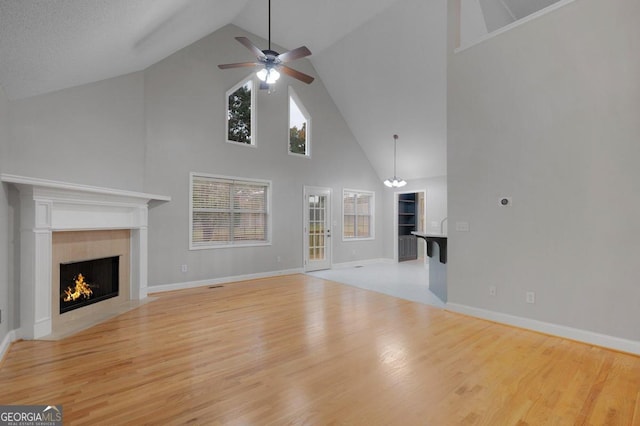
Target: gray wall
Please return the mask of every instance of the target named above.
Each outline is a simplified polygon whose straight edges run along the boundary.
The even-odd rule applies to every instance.
[[[303,185],[331,187],[333,191],[333,262],[339,262],[382,257],[382,220],[377,223],[376,240],[363,242],[341,242],[341,196],[343,187],[375,191],[380,200],[382,185],[319,79],[307,85],[285,77],[279,80],[276,93],[259,92],[257,99],[257,148],[225,143],[225,92],[250,73],[249,69],[219,71],[217,64],[245,60],[250,54],[232,38],[245,35],[262,46],[267,42],[234,26],[229,25],[145,70],[145,103],[147,134],[145,177],[145,191],[169,195],[173,200],[150,210],[149,261],[149,280],[151,286],[289,269],[302,267],[303,258],[302,215]],[[188,209],[189,175],[191,171],[231,176],[271,180],[273,187],[273,245],[265,247],[230,248],[188,251],[189,213]],[[287,151],[288,125],[288,97],[287,84],[291,84],[312,118],[311,159],[290,156]],[[292,64],[296,69],[315,76],[315,71],[307,60],[300,60]],[[180,272],[180,264],[188,264],[188,273]],[[378,217],[382,217],[382,206],[377,204]]]
[[[426,188],[426,232],[435,233],[440,233],[440,222],[447,217],[447,176],[427,179],[415,182],[409,182],[407,186],[410,188],[419,187]],[[448,227],[446,221],[444,224],[444,231],[446,235]],[[437,225],[432,224],[436,221]]]
[[[132,190],[143,190],[145,141],[143,73],[135,73],[129,75],[21,100],[8,101],[0,90],[0,172],[84,184]],[[19,328],[19,286],[18,255],[18,231],[14,210],[18,203],[17,190],[4,183],[0,191],[0,308],[2,312],[2,323],[0,327],[0,341],[5,337],[8,331]]]
[[[509,13],[500,0],[479,0],[482,10],[488,32],[492,32],[505,26],[511,23],[515,20]]]
[[[640,3],[636,0],[580,0],[455,55],[449,46],[448,83],[448,156],[449,246],[448,281],[450,302],[639,341],[640,259],[640,166],[640,119],[640,57],[637,53],[640,47]],[[456,221],[470,222],[470,232],[453,232]],[[499,207],[498,198],[505,195],[513,196],[513,207]],[[536,291],[536,304],[525,304],[525,291]],[[488,286],[497,286],[497,296],[489,297]],[[450,40],[454,40],[455,27],[450,27]]]
[[[43,95],[10,102],[10,135],[7,154],[11,161],[6,164],[6,173],[78,183],[131,190],[143,190],[144,145],[145,139],[143,86],[143,72],[132,74]]]
[[[9,249],[11,240],[9,230],[9,217],[8,186],[4,184],[0,184],[0,311],[2,311],[2,321],[0,324],[0,343],[6,337],[7,333],[14,328],[15,324],[11,324],[10,318],[12,314],[9,309],[10,301],[12,297],[12,290],[9,283],[9,268],[10,264]],[[8,102],[1,87],[0,88],[0,173],[4,172],[6,161],[7,163],[8,127]]]

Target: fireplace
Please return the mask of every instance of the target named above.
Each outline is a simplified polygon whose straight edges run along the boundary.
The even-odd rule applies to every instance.
[[[92,230],[90,231],[57,231],[52,233],[51,285],[50,289],[51,301],[52,335],[57,336],[65,336],[85,328],[89,324],[95,324],[97,319],[119,313],[134,300],[131,296],[131,258],[132,230]]]
[[[20,247],[19,337],[25,339],[35,339],[72,332],[90,320],[98,320],[114,313],[120,313],[121,307],[147,298],[147,242],[148,204],[171,201],[171,197],[36,178],[1,173],[0,181],[14,185],[20,193],[19,205],[15,207],[19,213]],[[61,293],[60,274],[60,264],[80,259],[96,259],[119,256],[118,295],[97,303],[60,314]],[[95,232],[101,233],[90,237],[91,244],[83,244],[86,234]],[[73,250],[66,247],[57,247],[57,242],[65,245],[68,238]],[[111,240],[118,240],[117,248],[111,245]]]
[[[62,263],[60,265],[60,314],[118,296],[119,292],[119,255],[110,257]]]

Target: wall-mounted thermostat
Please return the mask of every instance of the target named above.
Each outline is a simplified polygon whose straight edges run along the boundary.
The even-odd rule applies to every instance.
[[[510,197],[500,197],[499,199],[499,203],[500,205],[505,207],[510,206],[508,207],[512,206],[512,198]]]

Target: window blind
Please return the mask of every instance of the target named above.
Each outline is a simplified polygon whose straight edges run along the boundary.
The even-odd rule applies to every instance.
[[[261,243],[268,243],[268,196],[269,184],[265,182],[249,181],[194,175],[192,179],[192,246],[207,246],[236,244]]]
[[[347,190],[343,190],[343,239],[361,239],[373,237],[373,200],[374,194],[370,192]]]

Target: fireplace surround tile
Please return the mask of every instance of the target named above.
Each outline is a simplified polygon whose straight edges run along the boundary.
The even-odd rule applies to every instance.
[[[63,231],[52,233],[52,265],[51,305],[52,333],[56,335],[66,334],[69,329],[74,330],[82,328],[85,323],[90,323],[93,317],[107,314],[111,312],[120,312],[120,305],[126,305],[131,300],[130,283],[130,262],[131,230],[119,230]],[[61,314],[60,309],[60,264],[70,262],[110,257],[119,255],[119,293],[116,297]]]

